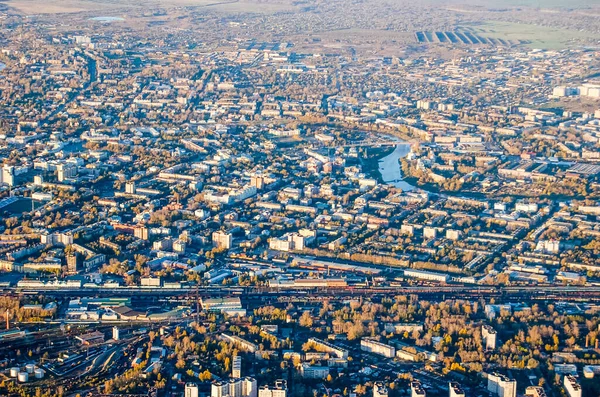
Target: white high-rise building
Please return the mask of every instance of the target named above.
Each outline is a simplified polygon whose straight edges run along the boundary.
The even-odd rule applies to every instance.
[[[465,395],[464,391],[457,382],[449,382],[449,397],[465,397]]]
[[[76,166],[72,164],[58,164],[57,167],[57,177],[60,183],[67,179],[74,178],[77,174],[77,166]]]
[[[112,330],[112,339],[116,341],[120,340],[120,335],[119,328],[116,326],[114,326]]]
[[[580,385],[577,381],[576,378],[571,375],[567,375],[564,377],[563,384],[565,389],[569,397],[582,397],[582,389]]]
[[[496,348],[497,333],[496,332],[491,326],[487,325],[483,325],[481,330],[482,334],[483,343],[486,350],[492,350]]]
[[[232,235],[233,234],[222,231],[215,231],[217,232],[213,232],[212,237],[213,246],[217,248],[231,249],[232,245]]]
[[[426,395],[425,391],[422,387],[421,383],[418,381],[414,381],[410,383],[411,391],[411,397],[425,397]]]
[[[15,170],[13,166],[5,165],[2,169],[2,177],[1,182],[2,182],[10,186],[14,186],[15,184]]]
[[[258,389],[256,380],[253,378],[247,377],[245,378],[241,378],[231,379],[223,381],[213,382],[211,386],[211,397],[258,397]]]
[[[232,370],[232,377],[235,378],[241,378],[241,371],[242,361],[240,356],[239,355],[233,357]]]
[[[488,391],[500,397],[516,397],[516,389],[517,383],[515,379],[511,379],[504,375],[496,373],[488,374]]]
[[[258,387],[257,382],[254,378],[248,377],[246,377],[242,379],[242,392],[243,396],[248,397],[258,397]]]
[[[229,396],[229,383],[225,381],[220,381],[216,382],[211,383],[211,397],[225,397]]]
[[[232,397],[241,397],[243,396],[242,391],[242,381],[239,379],[230,379],[228,380],[229,388],[229,396]]]
[[[198,387],[195,383],[186,383],[184,397],[197,397],[199,396]]]
[[[128,194],[135,194],[136,191],[135,182],[131,181],[132,182],[126,182],[125,187],[125,192]]]

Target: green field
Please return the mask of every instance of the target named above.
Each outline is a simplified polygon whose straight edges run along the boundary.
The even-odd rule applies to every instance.
[[[534,48],[556,50],[565,48],[574,40],[594,39],[593,35],[575,30],[569,30],[532,25],[493,21],[466,25],[465,27],[483,37],[487,37],[513,41],[525,41],[529,47]]]
[[[598,0],[470,0],[458,1],[460,0],[452,1],[443,0],[439,1],[447,5],[450,3],[466,5],[473,5],[490,8],[528,7],[539,8],[568,8],[570,9],[575,8],[598,7],[599,3]]]

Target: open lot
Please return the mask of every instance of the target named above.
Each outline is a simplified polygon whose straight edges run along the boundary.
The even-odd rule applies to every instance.
[[[595,0],[496,0],[491,2],[486,0],[471,0],[470,3],[485,5],[490,5],[495,7],[502,6],[508,7],[509,6],[517,6],[541,8],[582,8],[592,6],[598,6],[598,2]]]
[[[570,9],[577,8],[597,7],[598,3],[597,0],[479,0],[449,1],[439,0],[439,2],[445,5],[452,3],[459,5],[474,5],[489,8],[529,7],[538,8],[566,8]]]
[[[318,7],[318,3],[304,2],[297,2],[290,0],[268,0],[264,1],[256,0],[127,0],[123,1],[111,0],[57,0],[53,1],[33,0],[5,0],[5,4],[25,14],[31,15],[36,14],[67,13],[101,10],[107,10],[142,7],[146,8],[157,7],[171,7],[188,6],[209,7],[228,12],[245,12],[268,13],[291,10],[313,5]],[[486,9],[505,9],[519,7],[526,7],[546,9],[550,8],[569,9],[586,9],[593,8],[598,9],[599,3],[595,0],[493,0],[425,0],[419,3],[424,7],[433,6],[446,6],[455,11],[466,12],[476,12]],[[400,2],[413,6],[414,3],[406,0],[369,0],[372,5],[376,8],[389,4],[397,6]]]
[[[39,0],[9,0],[4,3],[26,15],[65,13],[72,13],[90,11],[102,11],[121,10],[129,8],[179,7],[209,7],[216,10],[235,13],[242,12],[269,13],[289,10],[294,8],[291,3],[285,0],[281,1],[262,2],[255,0],[127,0],[123,1],[107,0],[58,0],[50,2]]]
[[[118,2],[114,2],[107,0],[98,1],[84,0],[59,0],[48,2],[37,0],[11,0],[4,3],[10,7],[26,15],[46,14],[71,13],[100,10],[111,10],[124,7],[126,4]]]

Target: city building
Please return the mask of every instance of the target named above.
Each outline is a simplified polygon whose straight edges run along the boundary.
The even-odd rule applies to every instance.
[[[92,10],[71,15],[62,4],[49,4],[56,14],[28,4],[45,2],[30,0],[0,6],[3,21],[0,82],[0,285],[5,293],[15,295],[14,310],[4,313],[1,340],[17,347],[33,320],[47,323],[49,341],[32,340],[33,345],[54,343],[43,366],[69,384],[70,393],[87,392],[90,384],[113,384],[105,371],[92,371],[73,377],[61,372],[92,363],[104,338],[127,339],[129,352],[118,360],[142,371],[140,377],[119,379],[119,389],[150,388],[158,370],[171,393],[181,394],[186,379],[207,379],[206,368],[213,372],[214,385],[205,382],[189,388],[204,397],[207,387],[222,397],[286,395],[285,383],[260,388],[243,376],[246,368],[269,380],[290,362],[305,379],[289,387],[296,395],[331,394],[321,379],[331,372],[335,386],[372,385],[372,395],[409,394],[391,389],[388,362],[412,368],[443,361],[443,352],[424,350],[455,329],[455,321],[436,321],[448,301],[495,302],[484,307],[488,321],[463,321],[462,328],[483,343],[466,348],[473,368],[489,368],[489,351],[499,363],[514,359],[493,327],[519,317],[524,334],[561,323],[596,324],[598,289],[585,289],[590,301],[577,301],[579,291],[598,282],[597,242],[600,237],[600,101],[598,65],[599,0],[582,11],[545,3],[543,16],[532,3],[500,13],[488,1],[471,14],[415,2],[364,0],[313,1],[245,0],[242,5],[258,12],[239,12],[239,6],[133,8],[103,0],[103,17],[94,17]],[[576,352],[566,351],[535,357],[564,383],[564,395],[578,395],[600,372],[599,366],[578,362]],[[411,385],[411,394],[461,394],[456,370],[436,378],[415,370],[427,383]],[[570,28],[561,30],[561,49],[534,49],[522,26],[542,24]],[[465,21],[489,20],[492,14],[520,23],[501,38],[463,27]],[[484,381],[493,396],[515,397],[516,381],[493,373]],[[39,355],[17,357],[8,372],[18,383]],[[600,348],[594,329],[577,339],[584,352]],[[570,346],[570,332],[557,332],[551,345]],[[360,313],[367,333],[356,352]],[[372,46],[373,36],[384,27],[392,32]],[[418,316],[411,315],[415,295],[423,300]],[[285,12],[271,12],[267,3],[285,3]],[[52,332],[65,323],[81,333]],[[215,360],[226,344],[231,360]],[[557,305],[532,305],[545,296]],[[452,313],[459,319],[469,316],[467,308]],[[323,31],[352,31],[342,38]],[[151,348],[147,342],[161,323]],[[429,344],[431,323],[438,324]],[[528,388],[531,397],[544,390]]]
[[[425,397],[426,395],[425,391],[419,381],[413,381],[410,383],[411,397]]]
[[[318,349],[316,350],[327,352],[333,355],[337,358],[346,359],[348,358],[348,351],[345,349],[334,345],[330,343],[317,338],[312,337],[308,339],[308,343],[312,344]]]
[[[257,345],[242,338],[238,336],[225,333],[221,333],[220,338],[233,344],[237,346],[241,350],[247,352],[254,353],[259,350]]]
[[[404,277],[409,277],[427,280],[434,281],[443,282],[447,282],[449,279],[449,275],[434,272],[419,270],[411,269],[404,270]]]
[[[327,366],[312,365],[308,363],[302,363],[299,367],[299,372],[302,377],[308,379],[324,379],[328,376],[330,372],[330,368]]]
[[[364,351],[384,356],[384,357],[393,358],[395,355],[395,348],[386,344],[381,343],[375,340],[367,338],[363,338],[361,341],[361,350]]]
[[[591,379],[600,374],[600,365],[588,365],[583,367],[583,374],[585,378]]]
[[[218,312],[226,314],[233,315],[240,314],[245,315],[245,309],[243,309],[241,301],[239,297],[233,297],[231,298],[213,298],[201,299],[200,302],[202,309],[211,312]]]
[[[492,327],[488,325],[483,325],[481,330],[483,342],[486,350],[494,350],[496,347],[496,342],[497,334],[493,327]]]
[[[237,355],[233,357],[232,368],[232,377],[235,378],[241,378],[241,374],[242,362],[241,356]]]
[[[213,246],[217,248],[227,249],[231,249],[232,245],[232,235],[233,234],[222,231],[217,231],[212,234],[212,236]]]
[[[10,186],[14,186],[15,184],[15,170],[14,166],[4,165],[2,169],[2,177],[1,182],[2,182]]]
[[[58,166],[57,164],[57,168],[58,182],[62,182],[68,179],[74,178],[77,174],[77,168],[75,165],[71,164],[59,164]]]
[[[525,396],[530,397],[545,397],[547,396],[543,388],[538,386],[528,386],[525,392]]]
[[[463,389],[461,387],[459,383],[455,382],[449,382],[449,397],[465,397],[465,393]]]
[[[229,397],[230,395],[229,384],[227,381],[216,381],[211,383],[211,397]]]
[[[565,375],[563,381],[563,385],[568,396],[571,397],[582,397],[582,389],[580,385],[575,377],[571,375]]]
[[[258,389],[256,380],[253,378],[248,377],[244,378],[233,378],[228,380],[214,381],[211,385],[211,397],[258,397]]]
[[[76,274],[79,270],[81,266],[81,261],[80,256],[78,253],[74,253],[66,256],[67,268],[67,272],[70,274]]]
[[[136,226],[134,229],[134,236],[139,239],[144,240],[148,240],[149,238],[149,229],[143,226]]]
[[[516,390],[517,384],[516,380],[511,379],[504,375],[496,373],[491,373],[493,374],[488,374],[488,384],[487,388],[489,392],[500,397],[516,397]]]
[[[135,182],[126,182],[125,187],[125,192],[128,194],[135,194],[136,192]]]
[[[287,397],[287,382],[284,380],[277,380],[273,386],[264,385],[259,388],[258,397]]]
[[[185,387],[184,397],[199,397],[199,392],[197,384],[193,383],[187,383],[186,382]]]

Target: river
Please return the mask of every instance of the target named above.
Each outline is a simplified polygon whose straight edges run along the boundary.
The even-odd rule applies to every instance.
[[[407,156],[411,151],[411,145],[407,143],[402,143],[397,145],[394,151],[387,156],[379,160],[379,172],[381,173],[383,181],[387,184],[392,185],[405,191],[415,190],[415,187],[406,182],[402,178],[402,173],[399,160]]]

